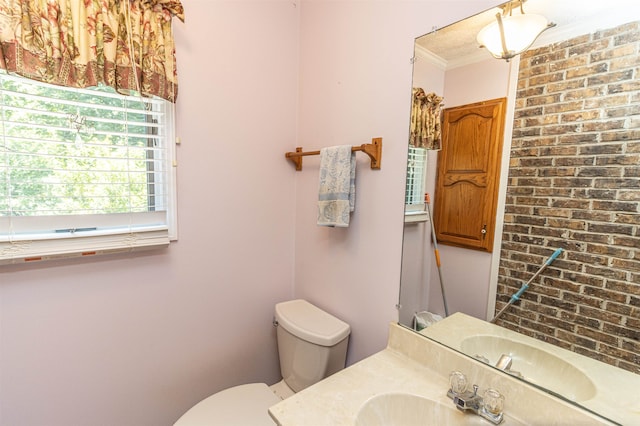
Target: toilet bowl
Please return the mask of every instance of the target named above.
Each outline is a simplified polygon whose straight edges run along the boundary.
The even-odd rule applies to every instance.
[[[264,383],[251,383],[230,388],[214,394],[201,401],[190,409],[176,422],[174,426],[198,426],[217,425],[242,426],[246,425],[257,426],[274,426],[275,422],[270,418],[267,411],[269,407],[282,400]]]
[[[275,308],[274,324],[277,328],[277,342],[282,381],[269,387],[263,383],[250,383],[229,388],[214,394],[199,402],[180,417],[174,426],[232,425],[253,426],[271,426],[276,425],[267,412],[269,407],[332,374],[344,368],[350,329],[349,325],[302,299],[278,303]]]

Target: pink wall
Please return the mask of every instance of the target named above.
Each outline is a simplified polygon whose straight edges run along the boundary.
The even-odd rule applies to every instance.
[[[373,137],[383,137],[382,170],[370,170],[367,156],[358,155],[356,209],[349,228],[324,228],[316,226],[316,212],[318,161],[310,158],[296,180],[296,224],[295,293],[334,313],[352,326],[352,338],[347,361],[354,362],[383,348],[386,343],[388,322],[398,320],[397,305],[399,292],[403,221],[403,206],[411,90],[411,79],[414,38],[430,31],[433,26],[442,26],[489,6],[491,2],[465,1],[307,1],[301,6],[300,102],[299,135],[300,143],[310,147],[366,143]]]
[[[295,173],[284,159],[284,152],[296,145],[298,10],[291,2],[256,2],[186,0],[186,24],[176,23],[180,88],[177,125],[182,144],[179,148],[179,241],[166,250],[146,255],[105,257],[87,262],[71,261],[0,269],[0,424],[16,426],[167,425],[202,398],[225,387],[251,381],[276,382],[279,373],[272,317],[274,304],[293,296],[293,275],[295,200]]]
[[[0,268],[0,425],[170,425],[196,401],[226,387],[249,381],[278,381],[277,353],[271,321],[274,303],[294,296],[306,297],[354,326],[349,361],[358,360],[384,347],[389,321],[396,320],[402,228],[402,204],[408,128],[413,37],[498,2],[489,0],[392,2],[242,1],[185,0],[187,24],[176,23],[180,84],[177,126],[183,142],[178,151],[180,240],[165,251],[143,255],[105,257],[85,262],[71,261]],[[305,171],[295,173],[282,154],[299,144],[310,147],[365,142],[378,135],[384,138],[382,170],[373,172],[360,155],[357,210],[349,230],[316,227],[317,160],[305,160]]]

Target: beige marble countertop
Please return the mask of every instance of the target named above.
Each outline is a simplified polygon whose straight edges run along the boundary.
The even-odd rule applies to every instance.
[[[561,425],[571,424],[590,425],[612,424],[600,418],[517,380],[419,335],[414,332],[396,324],[391,324],[387,348],[272,406],[268,411],[279,426],[326,426],[354,425],[358,412],[365,402],[376,395],[394,392],[408,393],[422,396],[443,404],[454,404],[447,396],[449,373],[454,370],[464,372],[472,383],[478,384],[481,389],[491,387],[499,389],[505,396],[505,425],[528,424]],[[464,424],[490,424],[476,415],[458,412]]]

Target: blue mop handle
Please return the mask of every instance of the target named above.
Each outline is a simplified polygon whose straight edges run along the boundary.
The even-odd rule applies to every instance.
[[[549,265],[563,252],[563,248],[558,248],[549,258],[537,272],[531,278],[527,283],[523,284],[521,288],[511,297],[510,302],[516,302],[525,291],[529,288],[529,284]]]
[[[521,288],[515,293],[514,293],[510,299],[510,303],[513,303],[519,300],[520,296],[528,289],[529,285],[527,284],[523,284]]]
[[[553,262],[563,251],[563,249],[562,248],[558,248],[550,257],[547,261],[546,260],[545,266],[547,266]]]

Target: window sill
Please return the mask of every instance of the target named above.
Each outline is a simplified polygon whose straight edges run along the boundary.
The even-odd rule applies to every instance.
[[[429,221],[427,212],[425,211],[415,211],[411,212],[405,212],[405,223],[410,223],[427,222]]]
[[[66,235],[61,238],[38,239],[28,240],[0,241],[0,265],[19,264],[49,260],[92,256],[113,253],[123,253],[165,247],[169,245],[170,240],[167,229],[149,229],[117,234],[103,235]]]

